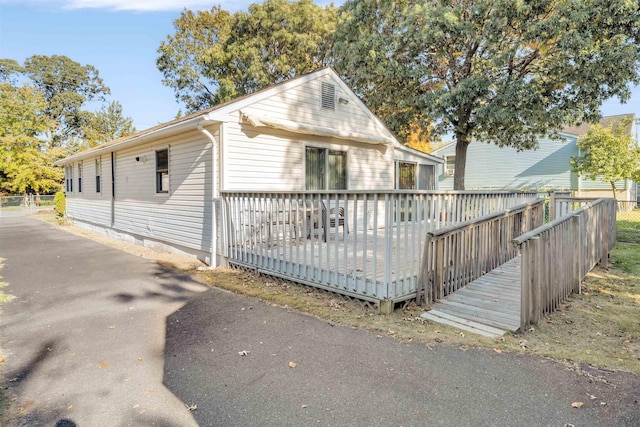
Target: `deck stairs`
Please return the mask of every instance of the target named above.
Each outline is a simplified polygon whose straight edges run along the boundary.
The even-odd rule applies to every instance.
[[[431,310],[421,314],[423,318],[470,332],[489,337],[500,337],[507,331],[514,332],[520,328],[520,306],[521,270],[520,255],[461,288],[433,304]]]

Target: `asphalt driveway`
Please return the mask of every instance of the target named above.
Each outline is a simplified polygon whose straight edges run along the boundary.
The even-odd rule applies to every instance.
[[[7,259],[0,275],[11,284],[4,290],[18,297],[3,308],[0,330],[6,355],[5,374],[21,415],[12,425],[109,426],[134,425],[185,426],[197,423],[203,426],[423,426],[427,425],[468,426],[518,425],[535,426],[640,426],[640,378],[635,375],[587,368],[576,371],[563,364],[536,357],[399,342],[393,338],[329,323],[215,289],[206,291],[177,272],[29,219],[0,219],[0,256]],[[571,408],[573,402],[583,402],[582,408]]]
[[[205,289],[175,271],[146,260],[57,229],[41,221],[25,218],[0,218],[0,257],[6,259],[0,274],[9,285],[2,290],[17,297],[1,307],[0,344],[5,354],[4,373],[8,395],[14,398],[13,407],[17,414],[9,423],[14,426],[143,426],[147,425],[174,426],[196,425],[192,415],[178,399],[162,385],[166,317],[184,304],[190,296]]]

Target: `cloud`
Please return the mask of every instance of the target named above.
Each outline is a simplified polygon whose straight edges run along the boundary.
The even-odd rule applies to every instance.
[[[214,3],[211,0],[184,0],[180,1],[172,0],[65,0],[64,5],[64,9],[85,9],[89,8],[96,9],[102,9],[120,11],[138,11],[143,12],[181,10],[185,8],[202,10],[211,8]],[[223,0],[215,3],[216,4],[220,3],[224,8],[235,9],[244,8],[252,2],[246,1]]]
[[[159,11],[180,11],[184,9],[197,10],[208,10],[215,5],[219,5],[224,9],[233,12],[240,10],[247,10],[248,6],[253,3],[260,3],[264,0],[145,0],[61,0],[54,2],[50,0],[0,0],[0,4],[14,4],[27,5],[39,8],[72,10],[91,9],[98,9],[112,11],[150,12]],[[344,0],[314,0],[318,5],[325,6],[330,3],[339,6],[344,3]]]
[[[216,1],[208,0],[61,0],[54,2],[50,0],[0,0],[0,5],[7,4],[28,5],[40,9],[46,9],[50,10],[57,9],[69,10],[92,9],[98,9],[110,11],[124,11],[143,12],[166,11],[180,11],[184,9],[197,10],[208,10],[215,5],[221,5],[223,9],[234,11],[247,9],[249,4],[253,3],[260,0],[220,0]]]

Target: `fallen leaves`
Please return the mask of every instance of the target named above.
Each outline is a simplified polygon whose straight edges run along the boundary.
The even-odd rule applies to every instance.
[[[110,363],[102,361],[98,363],[98,368],[102,368],[109,367],[110,365]]]
[[[503,352],[501,350],[497,348],[493,348],[493,350],[494,352],[499,354]]]
[[[582,402],[573,402],[571,405],[572,408],[580,408],[584,406],[584,403]]]
[[[288,364],[289,367],[293,369],[296,368],[297,364],[295,362],[291,361]]]

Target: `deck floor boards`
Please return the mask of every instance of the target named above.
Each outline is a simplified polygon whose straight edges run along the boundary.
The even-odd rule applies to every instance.
[[[520,300],[521,262],[518,256],[458,290],[447,296],[440,302],[433,304],[432,309],[462,319],[514,332],[520,327]]]

